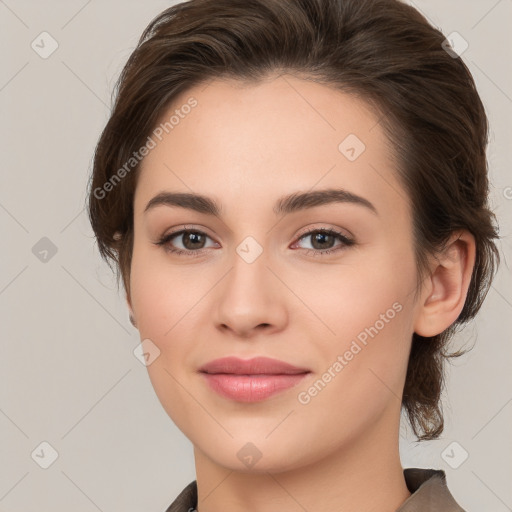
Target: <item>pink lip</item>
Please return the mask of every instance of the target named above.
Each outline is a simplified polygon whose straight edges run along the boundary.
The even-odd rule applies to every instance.
[[[264,357],[257,357],[246,360],[235,357],[226,357],[211,361],[200,368],[199,371],[212,374],[225,373],[241,375],[251,375],[264,374],[268,375],[295,374],[309,372],[309,369],[296,367],[288,363],[275,359]]]
[[[262,357],[245,360],[233,357],[227,357],[212,361],[201,367],[199,371],[203,374],[209,386],[224,397],[243,402],[253,402],[260,401],[296,385],[311,371],[304,368],[299,368],[279,360]]]

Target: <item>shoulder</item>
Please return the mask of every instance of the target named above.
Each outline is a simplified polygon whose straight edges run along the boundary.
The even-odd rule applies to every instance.
[[[165,512],[195,512],[197,505],[197,482],[198,481],[194,480],[185,487],[173,502],[166,510]]]
[[[439,512],[465,512],[455,500],[447,487],[446,476],[444,470],[416,468],[407,468],[403,470],[404,476],[408,489],[412,494],[401,506],[396,512],[418,512],[435,510]]]

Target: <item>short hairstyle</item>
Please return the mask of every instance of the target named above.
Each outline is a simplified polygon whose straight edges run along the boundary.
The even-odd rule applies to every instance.
[[[499,263],[499,254],[494,241],[499,235],[494,215],[488,206],[488,185],[486,150],[488,139],[488,120],[470,72],[461,58],[446,49],[445,36],[412,7],[397,0],[191,0],[170,7],[153,19],[144,31],[121,73],[115,87],[116,96],[111,115],[97,143],[89,189],[89,216],[101,255],[122,277],[125,291],[130,297],[130,270],[133,247],[133,202],[139,166],[138,162],[130,172],[115,175],[144,143],[176,96],[194,86],[216,79],[234,79],[255,84],[276,74],[289,73],[353,95],[365,101],[376,114],[389,142],[398,177],[407,192],[413,214],[415,253],[419,277],[425,275],[428,255],[435,255],[456,230],[468,230],[476,240],[476,260],[465,304],[456,322],[442,333],[428,338],[413,334],[402,401],[414,433],[420,441],[438,438],[444,427],[441,397],[445,382],[444,363],[448,358],[462,355],[464,351],[448,354],[446,347],[456,328],[475,316],[486,296]]]

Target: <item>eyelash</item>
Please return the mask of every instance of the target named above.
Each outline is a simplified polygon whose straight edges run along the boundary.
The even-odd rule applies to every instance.
[[[299,235],[297,241],[301,240],[316,233],[321,233],[327,235],[333,235],[343,243],[334,248],[325,250],[323,251],[315,249],[306,249],[308,255],[312,252],[316,256],[324,256],[343,250],[347,247],[355,245],[355,241],[334,229],[318,228],[306,232]],[[166,251],[179,256],[183,255],[189,257],[196,257],[201,256],[206,249],[195,250],[184,250],[173,248],[168,244],[172,239],[177,237],[186,233],[196,233],[210,238],[207,234],[199,230],[193,229],[183,229],[163,236],[154,244],[158,246],[163,246]]]

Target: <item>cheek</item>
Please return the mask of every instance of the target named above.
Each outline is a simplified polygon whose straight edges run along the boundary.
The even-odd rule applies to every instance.
[[[322,380],[329,381],[330,375],[321,376],[329,370],[336,375],[326,387],[331,391],[322,392],[323,397],[317,402],[319,407],[322,403],[329,411],[329,403],[333,401],[342,404],[344,409],[358,415],[373,414],[379,407],[401,396],[408,358],[412,333],[413,300],[416,278],[415,264],[412,255],[406,252],[399,254],[387,249],[371,257],[357,258],[333,271],[333,266],[311,275],[304,272],[298,294],[311,310],[318,313],[319,321],[311,314],[308,322],[309,338],[314,340],[322,365],[316,369]],[[297,322],[305,322],[299,318]]]
[[[407,366],[410,345],[411,305],[395,288],[396,293],[369,293],[347,301],[343,307],[338,306],[332,313],[329,322],[336,335],[328,338],[316,335],[316,347],[321,363],[317,366],[316,379],[298,390],[299,413],[309,417],[316,418],[315,422],[303,421],[303,436],[313,438],[321,427],[327,440],[342,440],[348,442],[379,422],[383,414],[397,415],[400,409],[403,387]]]
[[[191,370],[193,364],[189,362],[191,349],[194,345],[193,326],[198,326],[205,320],[201,317],[200,299],[205,296],[211,286],[206,280],[204,274],[184,265],[170,264],[160,252],[135,247],[132,260],[131,275],[131,292],[133,305],[141,340],[150,339],[157,347],[159,354],[155,361],[147,367],[148,373],[155,391],[163,406],[173,417],[177,415],[177,423],[188,407],[189,398],[180,385],[186,373]]]
[[[181,369],[180,362],[185,355],[179,352],[179,348],[175,347],[170,355],[168,350],[163,352],[152,364],[147,367],[148,375],[155,393],[162,407],[179,429],[183,432],[189,432],[193,426],[193,420],[202,414],[200,403],[193,399],[194,395],[194,391],[190,389],[189,382]],[[171,360],[177,361],[177,364],[171,364]]]
[[[189,315],[192,311],[195,303],[205,292],[204,280],[200,276],[196,277],[183,265],[170,264],[163,250],[148,249],[135,246],[132,261],[130,283],[132,303],[141,337],[154,339],[156,343],[161,343],[165,340],[172,338],[174,329],[180,325],[180,319],[186,318],[186,322],[190,322]]]
[[[340,264],[332,265],[319,265],[315,268],[298,268],[292,271],[283,269],[286,282],[291,283],[293,291],[302,301],[292,310],[296,315],[296,322],[300,324],[306,321],[311,325],[316,325],[316,341],[325,340],[326,346],[332,346],[333,341],[342,344],[375,325],[383,332],[391,332],[390,325],[403,332],[404,328],[399,326],[403,318],[409,316],[411,311],[405,307],[411,303],[415,291],[416,275],[412,254],[394,252],[384,248],[379,252],[361,254],[355,253]],[[403,310],[397,315],[397,309]]]
[[[197,416],[198,411],[194,409],[194,402],[186,391],[189,367],[188,361],[190,346],[186,341],[190,334],[190,326],[197,322],[195,305],[198,300],[197,293],[205,294],[204,287],[184,275],[179,266],[166,265],[154,252],[134,250],[131,272],[131,292],[133,305],[141,340],[150,339],[159,352],[155,360],[147,367],[148,375],[155,393],[163,408],[181,430],[188,430],[190,418]]]

